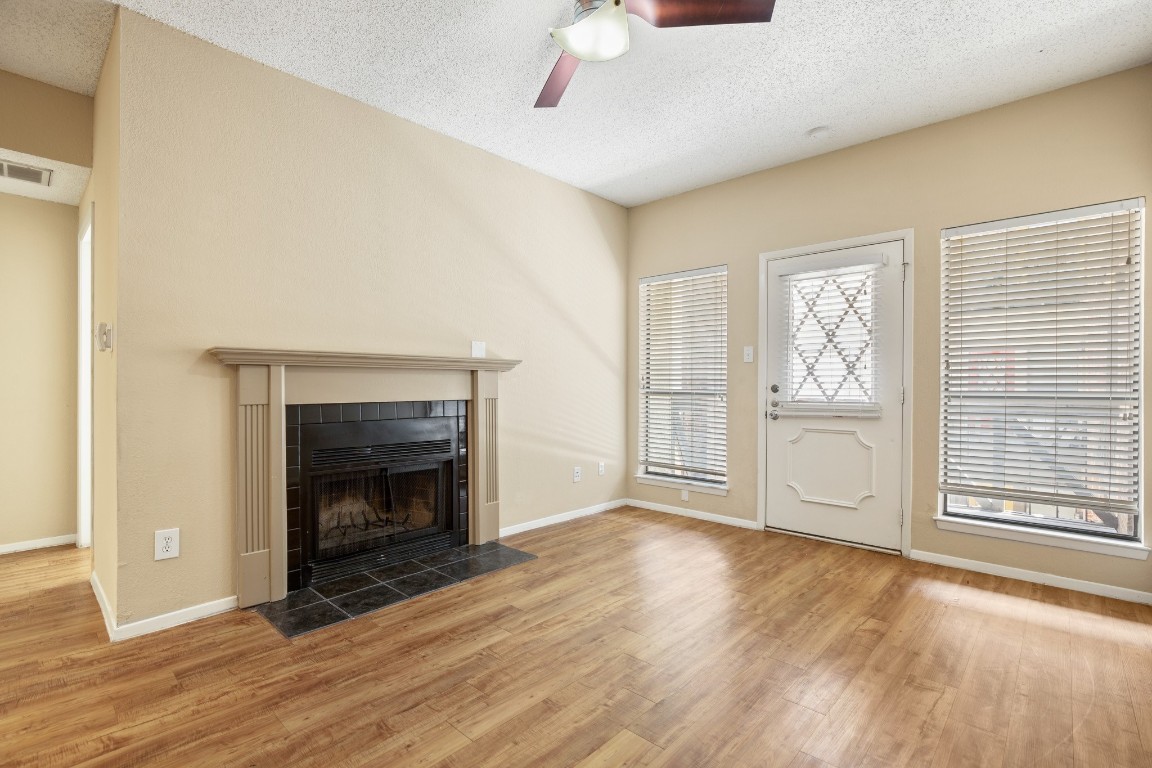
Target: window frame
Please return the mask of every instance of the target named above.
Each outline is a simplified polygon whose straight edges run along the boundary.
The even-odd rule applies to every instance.
[[[940,490],[937,495],[938,507],[934,520],[939,529],[1142,560],[1147,559],[1151,550],[1146,545],[1144,503],[1146,455],[1144,451],[1146,427],[1142,419],[1138,426],[1136,459],[1138,511],[1134,537],[1130,538],[1083,530],[1084,526],[1051,524],[1000,517],[950,511],[948,504],[949,491]],[[1137,365],[1140,378],[1137,406],[1143,417],[1147,405],[1144,363],[1146,359],[1144,317],[1148,302],[1146,298],[1146,244],[1147,212],[1144,197],[946,229],[941,232],[941,273],[942,287],[940,299],[941,323],[945,320],[944,268],[947,239],[962,235],[974,235],[1006,229],[1050,225],[1102,214],[1136,210],[1140,212],[1138,228],[1138,276],[1140,287],[1135,308],[1138,319],[1137,331],[1139,342]],[[941,360],[941,397],[938,415],[941,430],[945,423],[945,379]],[[937,456],[943,473],[944,444],[942,439]]]
[[[878,332],[876,311],[880,302],[880,289],[876,278],[877,270],[885,266],[887,261],[882,258],[844,267],[796,272],[781,276],[780,301],[785,317],[784,322],[788,337],[780,367],[783,392],[776,409],[781,417],[845,417],[871,419],[880,419],[883,412],[877,395],[881,382],[880,372],[876,367],[876,356]],[[798,344],[812,339],[797,339],[795,311],[796,294],[792,291],[798,279],[810,280],[821,274],[825,279],[863,274],[868,287],[866,296],[868,313],[866,333],[867,337],[867,385],[857,376],[858,383],[869,388],[872,397],[868,399],[838,400],[820,400],[813,398],[794,399],[797,393],[795,375],[797,358],[793,353]],[[811,317],[819,325],[823,325],[809,306],[805,312],[806,317]],[[854,362],[859,363],[862,356],[857,356]],[[846,304],[852,301],[845,295]],[[853,298],[859,298],[860,289]],[[864,317],[854,310],[860,316],[863,325]]]
[[[635,478],[638,483],[663,487],[690,490],[701,493],[725,496],[728,491],[728,420],[729,364],[727,318],[728,301],[727,294],[728,264],[722,264],[709,267],[641,277],[637,283],[638,308],[637,312],[638,326],[638,379],[636,383],[638,398],[637,421],[637,460]],[[650,454],[646,450],[645,429],[652,419],[646,411],[648,390],[645,386],[645,378],[648,367],[646,360],[647,349],[644,336],[647,325],[645,314],[645,286],[655,284],[708,276],[723,274],[723,290],[719,308],[723,321],[722,340],[713,348],[720,353],[723,363],[723,392],[718,392],[724,405],[724,416],[720,421],[721,431],[710,435],[723,445],[723,475],[711,480],[648,471]],[[673,431],[669,425],[666,430]]]

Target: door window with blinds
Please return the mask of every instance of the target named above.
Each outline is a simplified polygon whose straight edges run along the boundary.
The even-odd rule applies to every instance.
[[[941,488],[944,516],[971,518],[1135,541],[1140,536],[1140,432],[1143,200],[1133,200],[943,231],[941,442]]]
[[[785,387],[778,398],[780,415],[877,417],[881,414],[877,396],[876,344],[877,316],[877,262],[841,268],[806,272],[780,276],[783,299],[779,304],[787,314],[785,325],[788,334],[781,369]]]
[[[640,281],[640,351],[639,476],[647,478],[724,485],[727,473],[727,267],[717,267],[645,278]]]

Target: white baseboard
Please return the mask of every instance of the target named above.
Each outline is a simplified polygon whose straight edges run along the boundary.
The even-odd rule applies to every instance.
[[[619,499],[600,504],[500,529],[500,537],[512,535],[564,522],[586,516],[626,506],[679,515],[702,520],[756,530],[763,528],[755,521],[745,520],[683,508],[631,499]]]
[[[117,626],[112,640],[118,641],[140,636],[187,623],[238,608],[238,600],[235,595],[142,620]]]
[[[92,571],[90,582],[102,612],[110,640],[114,642],[136,637],[176,626],[234,609],[238,606],[238,599],[234,596],[217,600],[134,622],[118,625],[96,573]]]
[[[582,517],[618,508],[630,503],[626,500],[614,500],[608,502],[547,517],[503,528],[499,532],[500,537],[512,535],[568,521]]]
[[[70,535],[59,536],[6,544],[0,544],[0,555],[43,548],[72,544],[76,544],[76,534],[68,534]]]
[[[114,640],[115,628],[115,617],[102,586],[98,578],[97,573],[93,570],[90,575],[90,583],[101,611],[110,640]]]
[[[632,499],[624,500],[623,504],[653,511],[657,511],[717,523],[753,530],[763,530],[763,526],[754,520],[747,520],[720,515],[679,507]]]
[[[1143,604],[1152,604],[1152,592],[1147,592],[1027,570],[918,550],[912,550],[909,555],[910,559],[946,566],[1061,588]]]

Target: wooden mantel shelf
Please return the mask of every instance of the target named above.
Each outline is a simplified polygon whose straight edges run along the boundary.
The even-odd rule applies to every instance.
[[[237,348],[216,347],[208,350],[221,364],[232,365],[359,367],[366,368],[443,370],[462,371],[509,371],[522,361],[518,360],[487,358],[463,358],[363,353]]]

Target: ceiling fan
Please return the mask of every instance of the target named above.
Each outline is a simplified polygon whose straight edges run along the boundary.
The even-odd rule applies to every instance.
[[[535,104],[536,108],[557,106],[580,61],[606,61],[627,53],[629,46],[627,14],[633,14],[657,28],[767,22],[771,20],[775,0],[575,0],[575,22],[567,27],[550,29],[551,36],[563,50]]]

